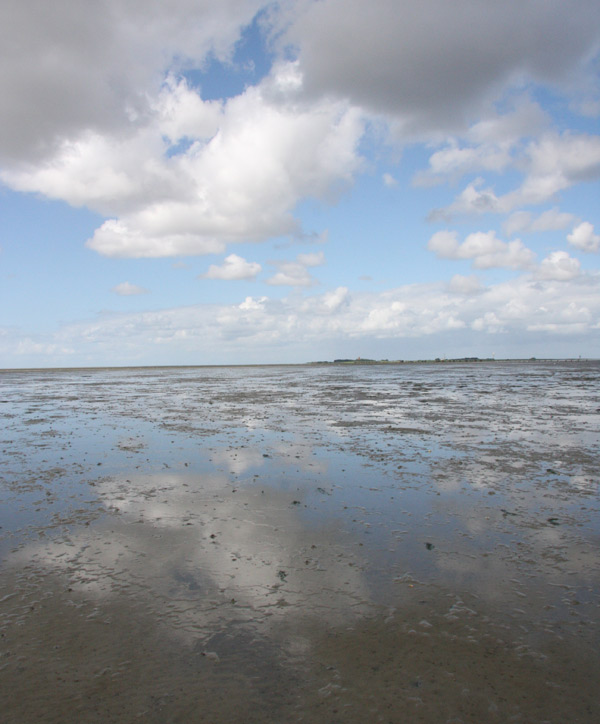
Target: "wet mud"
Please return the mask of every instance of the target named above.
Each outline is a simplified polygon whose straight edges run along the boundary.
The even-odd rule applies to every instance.
[[[0,372],[0,708],[3,722],[363,722],[595,722],[599,720],[600,520],[600,363],[528,363],[359,367],[166,368]]]

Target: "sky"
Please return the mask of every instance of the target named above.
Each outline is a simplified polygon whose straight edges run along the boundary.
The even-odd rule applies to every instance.
[[[285,0],[81,0],[3,0],[0,6],[0,359],[1,368],[286,363],[355,358],[402,360],[466,357],[527,358],[600,358],[600,5],[597,0]]]

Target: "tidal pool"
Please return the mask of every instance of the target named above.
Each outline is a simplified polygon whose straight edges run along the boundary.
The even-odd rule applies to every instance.
[[[600,442],[600,364],[588,362],[475,363],[469,364],[0,371],[0,705],[5,722],[389,722],[599,722]]]

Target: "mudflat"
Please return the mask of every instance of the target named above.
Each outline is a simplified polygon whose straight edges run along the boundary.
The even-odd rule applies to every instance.
[[[296,722],[555,723],[600,721],[600,634],[600,362],[488,362],[468,364],[0,371],[0,707],[3,722]]]

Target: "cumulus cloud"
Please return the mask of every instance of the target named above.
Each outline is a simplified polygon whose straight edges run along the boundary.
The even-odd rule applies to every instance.
[[[456,140],[452,142],[440,150],[435,152],[429,159],[429,170],[416,173],[413,183],[417,186],[430,186],[440,183],[447,176],[454,178],[459,177],[467,173],[475,171],[489,170],[498,172],[503,170],[511,163],[511,157],[508,150],[494,147],[461,147]]]
[[[140,286],[131,283],[127,281],[119,284],[115,286],[112,290],[115,293],[121,296],[131,296],[140,295],[148,293],[148,290]]]
[[[489,213],[508,213],[522,206],[542,204],[553,201],[558,193],[580,182],[594,180],[600,177],[600,136],[584,134],[557,133],[546,133],[539,139],[530,142],[519,157],[515,159],[514,165],[525,172],[525,177],[522,184],[517,188],[498,197],[492,187],[486,186],[484,179],[480,177],[469,183],[456,198],[453,203],[443,208],[434,210],[430,215],[430,220],[450,219],[456,216]]]
[[[600,252],[600,235],[594,233],[594,226],[588,222],[583,222],[573,229],[572,233],[567,236],[569,243],[573,246],[583,251],[595,253]]]
[[[347,98],[373,112],[394,115],[403,133],[420,134],[425,130],[453,128],[463,123],[469,112],[481,109],[491,89],[498,90],[520,76],[544,82],[560,82],[589,58],[598,38],[598,20],[596,0],[582,0],[571,13],[561,1],[510,0],[500,3],[481,3],[474,0],[423,0],[417,3],[394,0],[323,0],[296,3],[282,20],[288,24],[281,41],[294,46],[306,79],[306,90],[315,96],[325,95]]]
[[[428,216],[428,220],[433,221],[445,220],[448,221],[457,216],[468,215],[477,215],[485,213],[501,213],[509,210],[506,204],[499,199],[491,187],[482,188],[485,182],[483,178],[479,177],[467,185],[456,198],[453,203],[446,207],[432,210]]]
[[[356,151],[363,127],[360,114],[342,103],[323,102],[300,108],[291,96],[272,94],[277,75],[216,107],[214,102],[205,102],[183,81],[165,85],[157,110],[144,125],[119,138],[86,131],[76,140],[65,141],[43,164],[22,164],[3,171],[0,177],[13,188],[23,191],[34,191],[78,205],[83,204],[106,215],[118,214],[102,224],[87,245],[103,255],[121,257],[153,257],[223,252],[226,244],[235,241],[257,241],[282,235],[300,234],[301,230],[291,211],[303,197],[328,198],[343,184],[349,184],[361,163]],[[296,71],[289,64],[279,66],[279,74],[293,75]],[[181,152],[169,153],[185,137],[189,142]],[[195,136],[187,137],[195,125]]]
[[[225,60],[229,59],[242,30],[264,4],[264,0],[221,0],[217,3],[204,0],[172,0],[168,3],[148,3],[141,0],[108,0],[102,3],[74,3],[69,0],[29,0],[25,2],[5,2],[0,5],[0,86],[0,97],[11,100],[0,105],[0,160],[43,159],[66,139],[78,138],[86,128],[103,135],[120,135],[121,130],[141,122],[151,111],[152,99],[168,68],[201,67],[209,54]]]
[[[486,312],[483,316],[477,317],[471,324],[472,329],[479,332],[486,332],[492,334],[500,333],[505,331],[505,325],[494,312]]]
[[[520,144],[523,138],[529,138],[540,133],[549,125],[550,119],[546,113],[539,104],[526,95],[519,95],[514,100],[512,107],[504,112],[494,111],[483,115],[481,119],[471,125],[465,135],[467,141],[485,148],[510,149]]]
[[[215,265],[210,265],[208,271],[200,277],[210,279],[233,280],[243,280],[254,279],[262,269],[261,264],[254,262],[248,262],[243,258],[235,254],[228,255],[221,266]]]
[[[323,297],[323,304],[326,309],[331,311],[339,309],[343,305],[349,303],[349,291],[347,287],[339,287],[332,291],[325,293]]]
[[[492,114],[471,125],[464,135],[464,140],[455,136],[447,140],[443,147],[433,153],[429,159],[429,168],[416,174],[413,180],[413,185],[426,187],[438,184],[445,180],[455,181],[465,174],[486,171],[500,173],[513,164],[521,148],[523,139],[540,132],[549,121],[539,105],[526,98],[519,98],[514,109],[503,114]]]
[[[228,245],[283,237],[313,241],[320,231],[301,227],[302,200],[309,198],[333,202],[369,164],[360,154],[381,151],[380,143],[426,141],[430,162],[415,184],[459,183],[454,200],[431,214],[432,219],[449,219],[462,214],[510,214],[503,228],[507,238],[527,232],[572,228],[580,220],[555,208],[531,210],[536,205],[554,206],[560,193],[578,183],[600,179],[600,134],[552,131],[551,119],[533,99],[520,90],[538,82],[586,100],[588,111],[597,112],[597,80],[590,82],[600,37],[597,0],[578,0],[576,12],[562,0],[487,2],[476,0],[299,0],[290,4],[261,0],[173,0],[167,4],[117,0],[77,7],[68,0],[0,4],[0,128],[0,181],[12,189],[89,208],[104,218],[87,243],[96,252],[113,258],[170,257],[227,253]],[[579,262],[564,252],[552,252],[538,266],[521,240],[501,241],[493,231],[460,237],[453,231],[434,233],[427,246],[442,259],[469,260],[475,269],[506,268],[528,271],[511,285],[484,288],[475,276],[456,275],[448,282],[404,287],[381,294],[357,294],[343,286],[308,298],[305,290],[318,283],[311,270],[323,263],[323,254],[300,254],[295,260],[273,262],[269,284],[294,287],[293,300],[271,300],[262,295],[218,307],[190,307],[66,327],[53,339],[18,339],[18,349],[59,355],[82,344],[112,349],[112,334],[125,355],[147,348],[171,348],[173,339],[194,357],[207,338],[239,360],[240,343],[280,350],[304,340],[416,338],[438,332],[476,333],[589,331],[598,317],[597,276],[581,273]],[[192,80],[211,60],[232,61],[241,34],[262,10],[260,26],[274,55],[272,68],[236,96],[210,100]],[[254,279],[261,266],[231,254],[208,269],[207,278]],[[589,221],[575,226],[567,241],[580,251],[599,252],[600,238]],[[392,166],[379,182],[391,187],[399,177]],[[114,293],[134,288],[119,284]]]
[[[259,298],[255,298],[248,296],[239,306],[239,310],[259,310],[263,308],[263,306],[268,300],[267,296],[263,296]]]
[[[545,134],[538,140],[532,141],[526,150],[527,176],[521,188],[507,197],[519,203],[541,203],[551,199],[559,192],[579,182],[600,178],[600,135],[565,133],[560,134],[552,133]]]
[[[266,280],[268,284],[275,286],[282,286],[305,287],[314,286],[317,282],[307,269],[318,266],[323,264],[325,260],[323,252],[316,253],[299,254],[295,261],[273,261],[269,263],[277,268],[276,274]]]
[[[465,143],[454,137],[430,157],[430,178],[482,170],[501,171],[512,163],[518,139],[542,127],[546,118],[537,103],[520,96],[507,113],[489,112],[488,96],[521,75],[548,82],[562,81],[588,58],[599,33],[594,0],[581,0],[576,14],[556,0],[538,4],[535,0],[481,5],[473,0],[425,0],[417,5],[389,0],[301,0],[297,3],[273,5],[262,0],[175,0],[167,5],[111,0],[101,8],[74,9],[68,0],[4,4],[0,12],[0,51],[6,72],[0,76],[0,93],[9,100],[1,108],[0,179],[13,189],[38,193],[97,211],[107,218],[87,243],[90,248],[112,257],[150,257],[222,253],[228,243],[304,234],[293,210],[306,197],[331,199],[362,168],[358,147],[365,128],[365,114],[384,116],[405,134],[451,129],[475,107],[484,115],[466,130]],[[507,212],[524,203],[537,203],[600,168],[599,138],[551,135],[527,148],[528,175],[521,189],[499,198],[483,181],[469,184],[455,203],[437,214]],[[262,25],[281,55],[264,81],[227,100],[206,100],[182,78],[182,71],[203,66],[209,57],[230,60],[243,29],[267,6]],[[394,177],[387,172],[383,183],[394,185]]]
[[[573,279],[579,275],[581,266],[579,260],[569,256],[568,252],[562,251],[555,251],[541,261],[537,276],[542,279],[564,281]]]
[[[463,259],[472,260],[475,268],[484,269],[497,267],[515,269],[527,269],[531,267],[535,258],[534,253],[525,247],[519,239],[508,242],[504,242],[497,238],[495,231],[479,232],[469,234],[461,244],[458,240],[458,233],[449,231],[441,231],[435,233],[428,242],[428,249],[441,258],[458,260]]]

